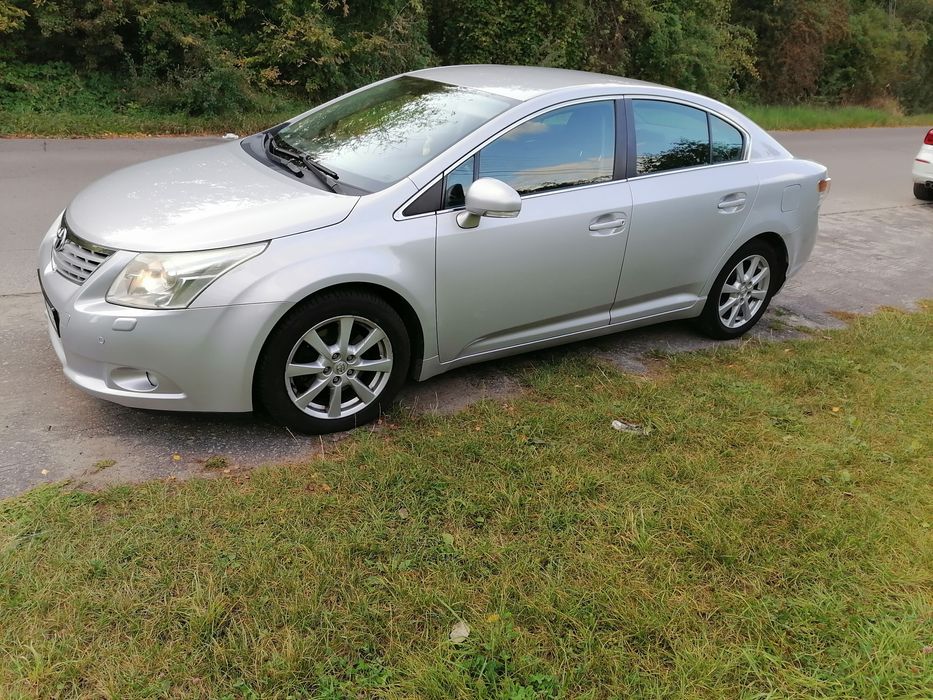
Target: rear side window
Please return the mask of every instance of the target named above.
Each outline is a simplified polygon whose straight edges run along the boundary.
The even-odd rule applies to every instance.
[[[706,111],[674,103],[648,100],[632,100],[636,148],[636,175],[709,164],[709,136]]]
[[[584,103],[557,109],[518,125],[481,150],[479,154],[479,176],[497,178],[509,184],[522,195],[570,187],[611,181],[613,176],[615,148],[615,116],[614,101]]]
[[[716,116],[710,114],[710,132],[712,140],[712,163],[721,163],[741,160],[744,146],[743,136],[739,130]]]
[[[700,109],[680,104],[663,101],[637,99],[632,101],[632,108],[635,136],[636,174],[644,174],[741,160],[744,152],[744,140],[741,132],[723,120]]]

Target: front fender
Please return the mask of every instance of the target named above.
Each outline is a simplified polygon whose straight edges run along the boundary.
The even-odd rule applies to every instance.
[[[318,292],[340,285],[353,283],[374,285],[390,290],[406,301],[415,313],[421,327],[426,356],[434,356],[437,350],[435,315],[435,217],[419,217],[401,222],[392,221],[379,231],[320,230],[272,240],[267,250],[218,279],[194,302],[193,307],[245,304],[278,303],[283,315],[295,304]]]

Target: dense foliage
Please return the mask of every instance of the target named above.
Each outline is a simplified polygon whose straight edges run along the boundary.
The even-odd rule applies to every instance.
[[[471,0],[288,0],[284,2],[233,0],[0,0],[0,103],[72,99],[73,95],[196,114],[223,114],[254,106],[258,95],[270,90],[285,91],[296,97],[320,100],[386,75],[433,64],[479,62],[535,64],[602,71],[666,83],[730,99],[786,103],[815,100],[830,103],[889,104],[916,111],[933,108],[933,1],[925,0],[691,0]]]

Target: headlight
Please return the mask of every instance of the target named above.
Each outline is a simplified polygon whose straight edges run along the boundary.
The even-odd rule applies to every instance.
[[[110,288],[106,296],[107,301],[115,304],[147,309],[172,309],[185,308],[216,279],[237,265],[261,253],[267,244],[262,243],[251,245],[213,250],[178,253],[141,253],[129,262]]]

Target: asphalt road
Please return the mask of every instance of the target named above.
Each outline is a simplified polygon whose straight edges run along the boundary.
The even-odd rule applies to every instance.
[[[330,439],[300,437],[248,415],[179,414],[131,410],[88,397],[66,382],[47,339],[43,308],[35,275],[37,243],[53,219],[79,190],[99,177],[124,165],[219,142],[214,137],[92,140],[0,140],[0,460],[0,498],[44,482],[68,479],[95,484],[203,474],[202,460],[213,454],[223,454],[235,470],[265,463],[303,460],[328,449]],[[780,293],[755,336],[785,338],[788,325],[828,326],[838,323],[830,311],[868,312],[882,305],[911,306],[916,299],[933,297],[933,277],[926,262],[933,257],[933,208],[912,198],[909,168],[925,132],[923,128],[777,133],[778,139],[796,155],[826,163],[833,179],[833,190],[822,211],[820,240],[808,267]],[[401,411],[454,411],[482,397],[503,397],[517,390],[509,375],[514,367],[560,353],[595,353],[628,370],[639,371],[645,352],[694,349],[709,346],[684,324],[675,323],[626,333],[549,352],[467,368],[406,389]],[[114,460],[116,465],[95,472],[99,460]]]

